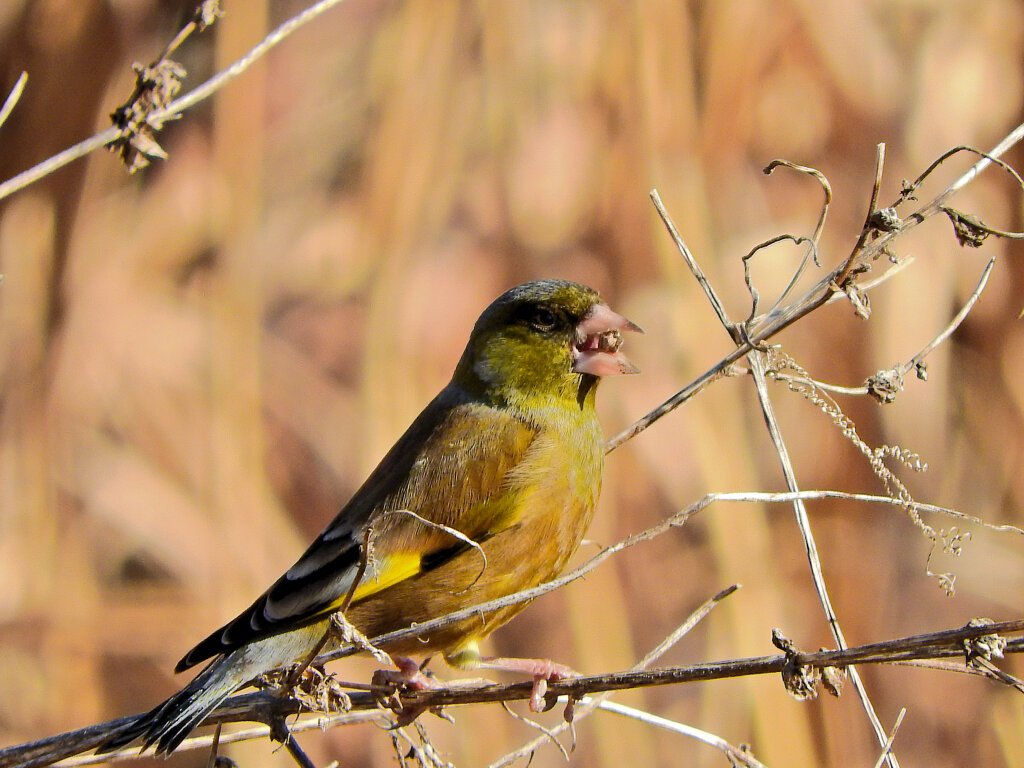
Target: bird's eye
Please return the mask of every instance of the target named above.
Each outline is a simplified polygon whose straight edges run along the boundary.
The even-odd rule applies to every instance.
[[[556,315],[550,310],[544,307],[535,307],[532,311],[528,318],[529,324],[534,328],[540,331],[549,331],[554,328],[557,322]]]

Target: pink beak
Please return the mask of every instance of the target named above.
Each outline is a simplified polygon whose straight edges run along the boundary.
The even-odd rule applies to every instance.
[[[639,373],[640,371],[618,350],[622,342],[620,331],[643,332],[641,328],[624,317],[614,312],[604,302],[595,305],[576,327],[576,342],[573,346],[573,368],[575,372],[601,376]]]

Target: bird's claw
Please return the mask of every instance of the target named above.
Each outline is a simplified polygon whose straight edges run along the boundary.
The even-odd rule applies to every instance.
[[[538,664],[533,670],[533,687],[529,703],[530,710],[535,713],[549,712],[557,702],[557,697],[553,695],[548,699],[548,683],[558,681],[576,676],[576,672],[569,667],[546,660],[537,660]]]
[[[397,670],[375,670],[370,683],[376,688],[383,689],[377,693],[381,705],[395,713],[396,721],[390,729],[402,727],[411,723],[425,711],[429,709],[440,709],[426,706],[410,706],[402,701],[401,695],[403,690],[412,691],[433,690],[443,688],[444,684],[423,671],[417,663],[408,657],[397,657],[392,658]]]

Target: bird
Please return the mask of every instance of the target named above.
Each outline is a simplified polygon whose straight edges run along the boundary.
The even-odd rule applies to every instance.
[[[330,635],[332,616],[341,610],[347,622],[370,639],[529,588],[558,576],[575,552],[591,521],[600,491],[605,447],[595,408],[595,393],[601,377],[640,372],[621,352],[622,331],[643,332],[637,325],[612,310],[591,287],[563,280],[541,279],[515,286],[494,300],[477,319],[450,381],[411,424],[361,486],[296,562],[240,615],[201,641],[178,662],[175,673],[209,662],[189,684],[109,739],[97,752],[111,752],[139,738],[162,756],[171,753],[227,696],[262,675],[316,654]],[[483,657],[478,643],[526,606],[520,603],[480,614],[425,635],[382,646],[397,668],[385,677],[418,688],[438,686],[411,657],[439,652],[450,666],[462,670],[499,669],[533,676],[532,709],[540,708],[546,682],[573,675],[572,669],[548,660]]]

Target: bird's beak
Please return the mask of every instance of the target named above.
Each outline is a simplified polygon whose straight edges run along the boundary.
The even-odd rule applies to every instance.
[[[578,373],[585,373],[597,376],[603,376],[623,374],[633,374],[641,372],[618,350],[622,343],[621,331],[643,332],[640,327],[612,310],[605,303],[597,303],[577,325],[575,342],[573,346],[573,370]]]

